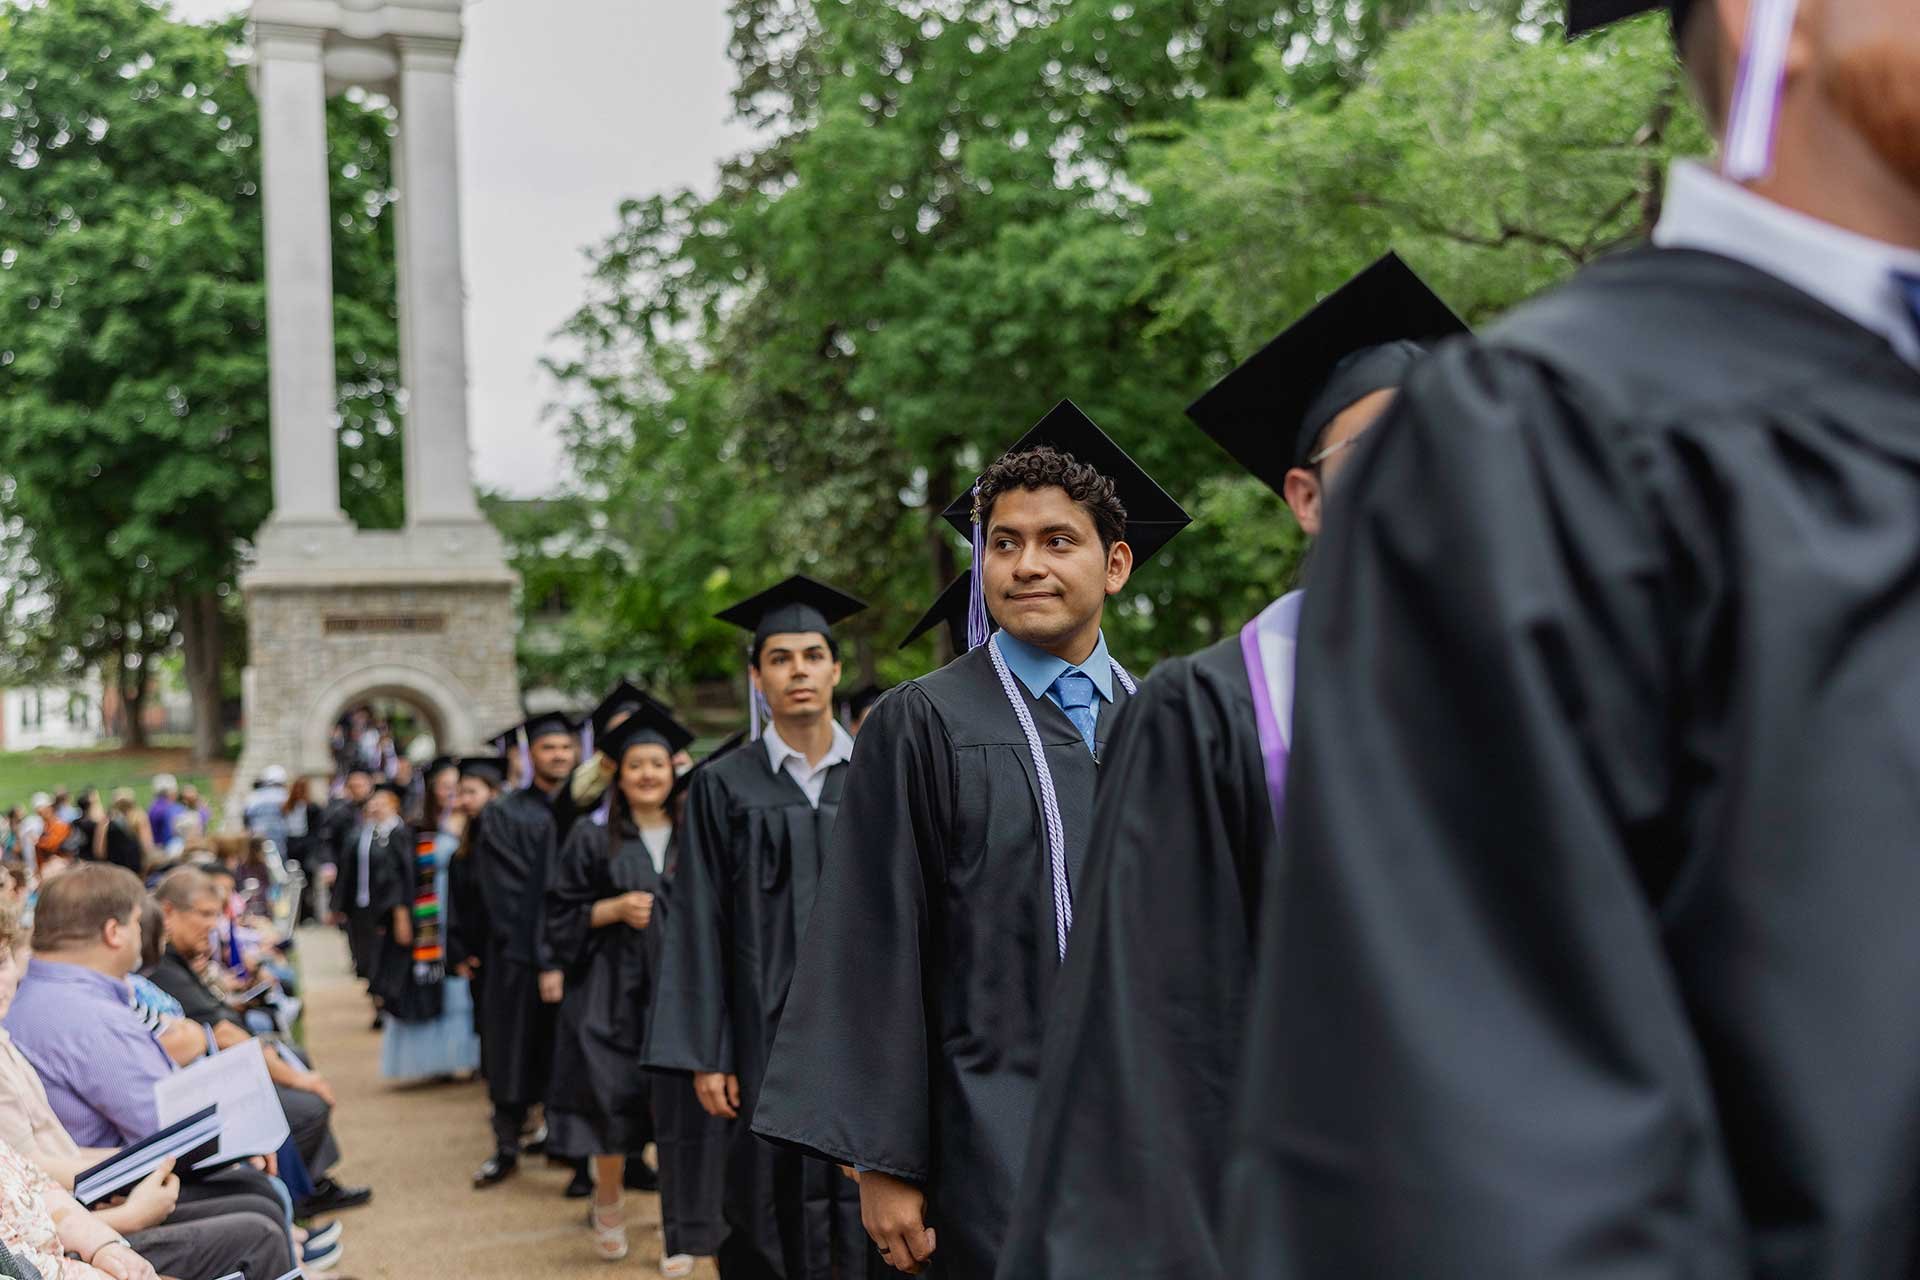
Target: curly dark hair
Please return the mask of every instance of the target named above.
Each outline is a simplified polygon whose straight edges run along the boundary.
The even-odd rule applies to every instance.
[[[994,503],[1000,495],[1016,489],[1033,490],[1056,486],[1089,512],[1104,550],[1124,538],[1127,514],[1114,481],[1093,467],[1076,460],[1073,455],[1045,444],[1004,456],[987,468],[979,479],[972,514],[973,519],[983,525],[989,522]]]

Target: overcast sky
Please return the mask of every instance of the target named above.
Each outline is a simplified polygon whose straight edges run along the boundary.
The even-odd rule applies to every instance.
[[[581,251],[610,233],[620,199],[690,185],[710,190],[718,162],[747,144],[747,131],[730,117],[731,68],[724,55],[728,28],[724,0],[468,0],[461,68],[461,157],[464,255],[468,292],[469,416],[479,483],[522,496],[548,492],[560,478],[562,466],[555,431],[541,415],[554,390],[537,366],[554,332],[581,300],[585,265]],[[175,13],[198,19],[243,9],[246,0],[172,0]]]

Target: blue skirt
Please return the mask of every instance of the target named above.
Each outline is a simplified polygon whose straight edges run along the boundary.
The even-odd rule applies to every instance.
[[[479,1070],[480,1044],[475,1029],[472,997],[468,979],[448,974],[442,984],[443,1001],[440,1016],[429,1022],[406,1023],[388,1017],[383,1030],[380,1074],[384,1080],[411,1080]]]

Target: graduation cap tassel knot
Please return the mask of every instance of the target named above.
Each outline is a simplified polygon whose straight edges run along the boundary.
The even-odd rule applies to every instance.
[[[972,561],[967,614],[967,643],[969,652],[987,641],[990,625],[984,598],[984,541],[983,524],[978,515],[979,486],[976,482],[972,490],[976,513],[971,528]]]
[[[1787,55],[1798,5],[1797,0],[1753,0],[1734,90],[1722,162],[1723,174],[1732,181],[1743,182],[1763,178],[1771,171],[1779,105],[1784,86]]]

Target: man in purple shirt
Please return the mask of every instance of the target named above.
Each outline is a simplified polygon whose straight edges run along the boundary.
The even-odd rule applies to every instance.
[[[88,1147],[117,1147],[149,1135],[158,1128],[153,1084],[173,1071],[173,1063],[130,1005],[128,978],[141,962],[140,910],[145,891],[136,876],[108,863],[82,863],[43,886],[35,911],[32,961],[4,1022],[15,1043],[41,1077],[55,1113],[76,1143]]]
[[[153,840],[156,846],[163,849],[173,839],[173,823],[176,815],[182,807],[176,798],[178,790],[177,780],[170,774],[159,774],[153,780],[154,797],[148,812]]]

